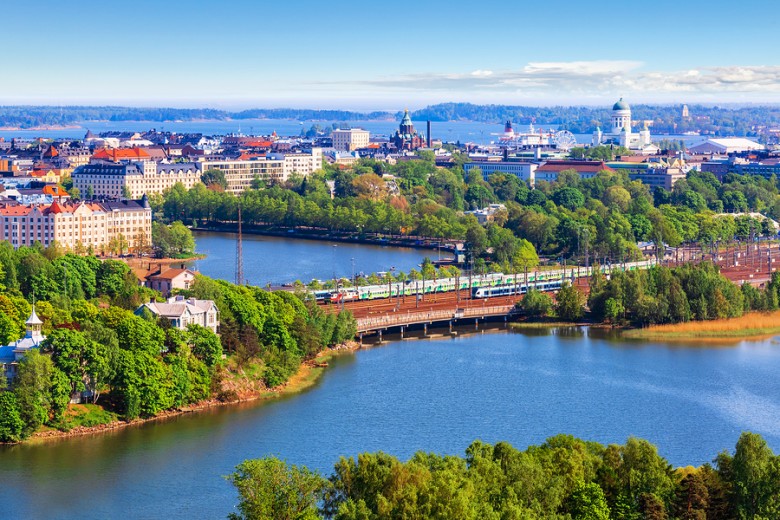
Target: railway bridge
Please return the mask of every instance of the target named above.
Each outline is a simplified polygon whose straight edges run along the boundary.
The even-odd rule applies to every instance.
[[[375,331],[381,335],[381,331],[393,328],[399,328],[402,335],[405,327],[421,324],[425,326],[447,324],[451,327],[459,322],[472,320],[476,323],[487,318],[504,316],[508,318],[514,311],[514,304],[505,304],[501,305],[479,306],[467,308],[416,311],[396,312],[374,316],[369,316],[356,319],[357,325],[357,331],[359,335]]]

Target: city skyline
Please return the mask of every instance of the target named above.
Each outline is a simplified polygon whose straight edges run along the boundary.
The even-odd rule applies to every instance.
[[[103,104],[188,107],[197,106],[231,109],[286,106],[362,110],[396,110],[400,104],[413,109],[442,101],[528,105],[603,105],[621,96],[636,103],[780,103],[780,68],[771,52],[780,41],[769,16],[761,16],[763,2],[747,0],[740,10],[722,16],[724,2],[655,2],[652,8],[608,0],[597,7],[566,2],[553,5],[509,5],[489,0],[478,8],[464,2],[415,3],[406,1],[377,6],[339,0],[329,4],[301,1],[293,11],[280,4],[259,5],[240,0],[224,6],[198,2],[108,4],[85,0],[74,5],[43,1],[43,8],[32,13],[17,2],[5,8],[5,47],[24,50],[6,54],[6,66],[15,76],[0,87],[1,104]],[[743,35],[761,34],[761,46]]]

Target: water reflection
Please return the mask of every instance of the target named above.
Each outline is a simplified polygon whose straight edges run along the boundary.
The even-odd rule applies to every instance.
[[[401,341],[335,358],[315,389],[271,402],[224,407],[100,435],[32,445],[0,448],[0,501],[7,518],[224,518],[235,503],[235,493],[222,477],[243,459],[273,454],[329,473],[339,456],[381,450],[406,458],[418,449],[459,455],[476,437],[492,443],[503,439],[521,448],[562,432],[603,443],[622,442],[631,435],[649,439],[673,465],[702,464],[724,449],[732,450],[741,430],[751,430],[763,434],[774,451],[780,451],[780,350],[773,341],[743,342],[729,348],[627,342],[616,339],[614,331],[571,327],[553,330],[533,330],[510,334],[490,329],[420,341]]]

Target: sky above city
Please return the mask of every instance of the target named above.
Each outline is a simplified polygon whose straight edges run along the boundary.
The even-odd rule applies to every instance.
[[[227,109],[282,107],[395,110],[400,106],[415,108],[443,101],[531,105],[602,105],[622,96],[632,103],[780,103],[780,32],[776,27],[780,5],[771,0],[692,0],[539,2],[522,0],[353,2],[347,0],[278,2],[250,0],[215,1],[143,0],[107,2],[38,0],[34,8],[23,2],[11,2],[2,9],[3,80],[0,84],[0,104],[117,104],[147,106],[208,107]]]

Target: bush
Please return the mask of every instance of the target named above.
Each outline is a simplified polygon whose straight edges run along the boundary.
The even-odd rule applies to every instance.
[[[532,289],[526,294],[520,304],[521,309],[530,317],[543,317],[548,316],[553,306],[553,301],[550,295],[534,289]]]
[[[584,307],[585,299],[583,293],[578,289],[568,284],[564,284],[558,293],[557,298],[556,313],[559,318],[568,321],[577,321],[581,319],[584,313]]]

